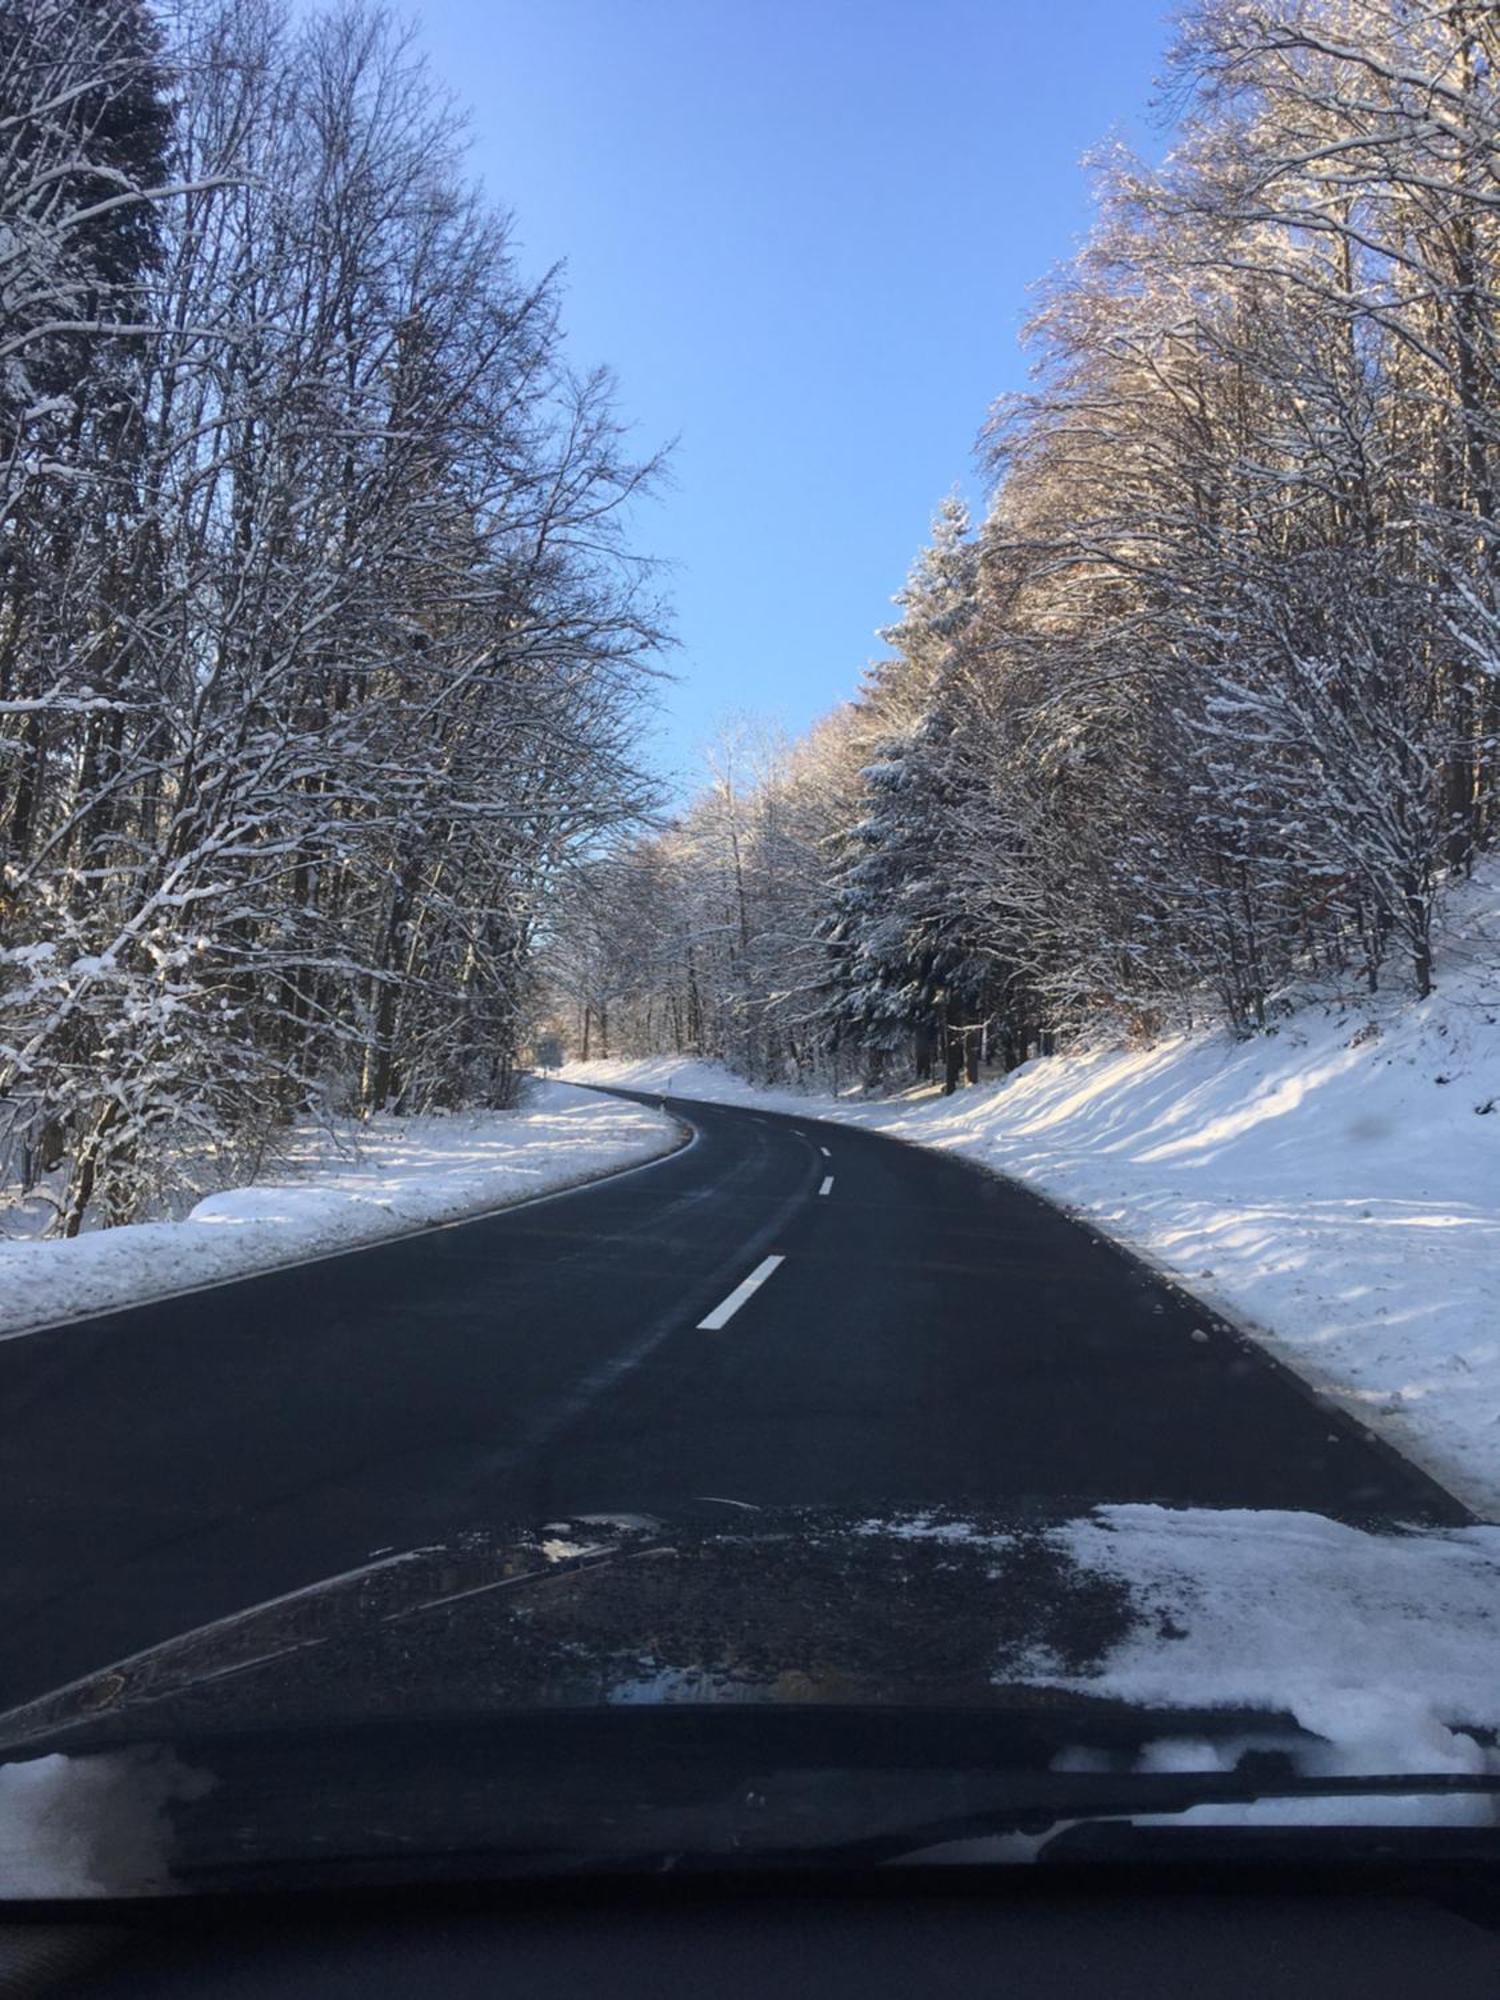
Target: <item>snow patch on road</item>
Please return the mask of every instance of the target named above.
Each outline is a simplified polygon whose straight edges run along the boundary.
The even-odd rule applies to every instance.
[[[486,1212],[660,1156],[681,1143],[681,1127],[658,1111],[553,1082],[531,1083],[514,1111],[417,1118],[380,1118],[335,1134],[310,1128],[292,1138],[290,1171],[276,1182],[210,1195],[179,1222],[155,1222],[83,1234],[72,1241],[0,1240],[0,1335],[21,1332],[84,1314],[100,1312]]]
[[[966,1155],[1062,1201],[1254,1333],[1337,1402],[1487,1515],[1500,1515],[1500,870],[1492,864],[1448,901],[1435,993],[1423,1002],[1349,992],[1308,1002],[1278,1021],[1275,1031],[1239,1043],[1219,1031],[1172,1037],[1148,1047],[1100,1046],[1028,1063],[1005,1078],[942,1098],[930,1091],[881,1102],[758,1089],[714,1064],[670,1060],[569,1066],[568,1077],[837,1119]]]

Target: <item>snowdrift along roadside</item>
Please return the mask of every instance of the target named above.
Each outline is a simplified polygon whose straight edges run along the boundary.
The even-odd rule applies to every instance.
[[[349,1130],[349,1158],[330,1158],[327,1135],[312,1130],[296,1135],[292,1149],[294,1171],[277,1181],[208,1196],[180,1222],[153,1222],[84,1234],[70,1241],[0,1241],[0,1339],[84,1314],[106,1311],[489,1211],[658,1157],[681,1144],[682,1127],[660,1112],[551,1082],[530,1084],[516,1110],[425,1118],[381,1118]]]
[[[1302,1375],[1488,1517],[1500,1518],[1500,870],[1492,867],[1452,897],[1440,949],[1438,990],[1424,1002],[1349,993],[1302,1006],[1268,1034],[1237,1043],[1220,1031],[1174,1037],[1143,1049],[1102,1047],[1031,1062],[1004,1079],[942,1097],[929,1090],[880,1101],[756,1089],[717,1065],[670,1059],[570,1065],[564,1075],[842,1120],[967,1155],[1066,1204],[1257,1336]]]

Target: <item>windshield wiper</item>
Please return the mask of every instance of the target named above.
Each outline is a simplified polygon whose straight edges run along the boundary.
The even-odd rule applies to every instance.
[[[1048,1774],[1056,1791],[1043,1802],[1035,1796],[925,1819],[865,1836],[745,1856],[757,1866],[769,1861],[860,1866],[918,1858],[922,1851],[971,1840],[1017,1835],[1043,1844],[1069,1830],[1174,1818],[1204,1806],[1247,1805],[1293,1801],[1330,1802],[1338,1799],[1500,1797],[1500,1773],[1421,1773],[1308,1776],[1251,1770],[1207,1773]],[[1449,1822],[1394,1822],[1401,1831],[1459,1830],[1468,1835],[1500,1835],[1499,1809],[1493,1828],[1474,1824],[1451,1830]],[[1371,1834],[1387,1831],[1379,1822],[1303,1821],[1290,1823],[1328,1834],[1360,1829]],[[1234,1833],[1255,1829],[1256,1822],[1205,1822],[1205,1831]],[[1285,1833],[1288,1823],[1259,1822],[1266,1832]]]
[[[1279,1802],[1500,1796],[1500,1774],[1436,1773],[1311,1777],[1244,1770],[1225,1773],[1032,1773],[1026,1782],[963,1810],[904,1818],[892,1801],[868,1800],[870,1833],[818,1833],[821,1800],[828,1822],[846,1829],[863,1817],[849,1797],[850,1771],[800,1775],[784,1789],[772,1775],[715,1808],[646,1811],[607,1845],[582,1847],[547,1840],[477,1841],[422,1856],[441,1875],[496,1870],[508,1878],[742,1871],[858,1871],[883,1865],[922,1864],[931,1851],[970,1841],[998,1843],[993,1854],[958,1858],[1002,1862],[1082,1858],[1128,1858],[1153,1837],[1256,1838],[1275,1848],[1300,1835],[1362,1850],[1396,1841],[1458,1844],[1466,1854],[1496,1855],[1500,1813],[1493,1824],[1312,1820],[1170,1824],[1198,1807]],[[336,1869],[360,1866],[365,1857],[345,1856],[329,1860]]]
[[[775,1777],[681,1831],[686,1837],[672,1843],[628,1838],[604,1850],[527,1852],[525,1843],[505,1852],[505,1859],[555,1872],[815,1868],[855,1869],[921,1859],[927,1851],[965,1842],[1016,1837],[1016,1849],[995,1859],[1032,1859],[1041,1848],[1074,1831],[1119,1829],[1122,1834],[1183,1833],[1169,1824],[1199,1807],[1348,1799],[1500,1797],[1500,1773],[1426,1773],[1307,1777],[1271,1770],[1244,1769],[1225,1773],[1032,1773],[1023,1783],[961,1810],[904,1817],[888,1803],[871,1811],[872,1832],[819,1836],[816,1786],[801,1778],[792,1797],[781,1796]],[[1192,1832],[1285,1836],[1289,1830],[1334,1837],[1350,1834],[1378,1836],[1392,1831],[1384,1822],[1299,1819],[1283,1822],[1206,1822]],[[1500,1834],[1500,1808],[1493,1825],[1392,1822],[1398,1835],[1457,1834],[1492,1845]],[[843,1782],[853,1774],[829,1772],[831,1822],[847,1828],[853,1818]],[[635,1833],[648,1836],[653,1829],[649,1816]]]

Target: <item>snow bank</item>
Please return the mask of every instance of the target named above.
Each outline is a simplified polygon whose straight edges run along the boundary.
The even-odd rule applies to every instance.
[[[1272,1032],[1238,1044],[1220,1032],[1176,1037],[1143,1049],[1107,1047],[1040,1061],[945,1100],[929,1091],[878,1103],[756,1090],[714,1065],[663,1060],[569,1066],[567,1076],[837,1118],[968,1155],[1069,1205],[1260,1337],[1300,1372],[1485,1514],[1500,1514],[1500,869],[1492,865],[1450,900],[1440,944],[1437,991],[1424,1003],[1347,993],[1300,1006]]]
[[[556,1083],[536,1083],[516,1110],[435,1118],[377,1119],[343,1135],[350,1157],[334,1159],[328,1135],[311,1131],[296,1136],[292,1172],[277,1182],[211,1195],[179,1222],[156,1222],[85,1234],[71,1241],[0,1241],[0,1337],[87,1313],[98,1312],[484,1212],[659,1156],[679,1144],[680,1127],[661,1113]]]

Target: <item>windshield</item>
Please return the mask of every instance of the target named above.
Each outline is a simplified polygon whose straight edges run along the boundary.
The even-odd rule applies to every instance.
[[[0,36],[0,1898],[97,1897],[640,1869],[1374,1855],[1500,1857],[1500,597],[1496,13],[1377,0],[1192,1],[1170,28],[1146,0],[1044,6],[483,6],[426,0],[406,26],[366,0],[10,0]]]

